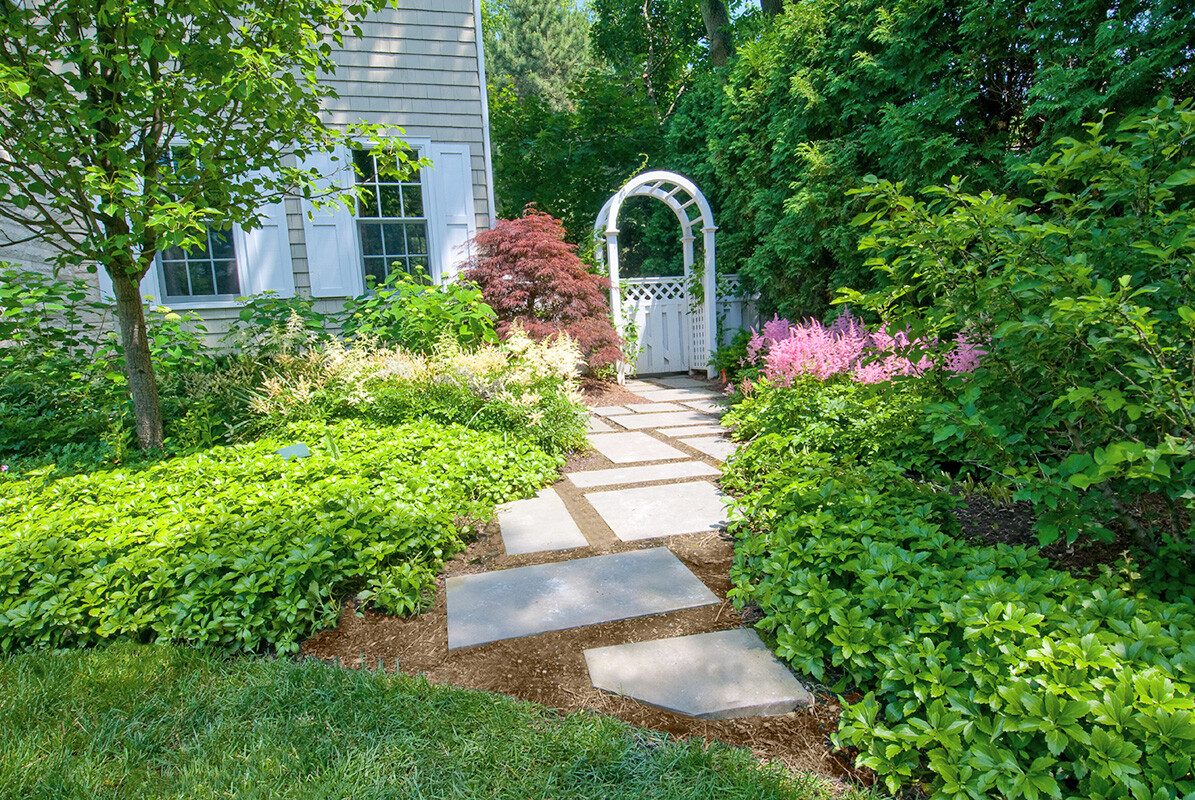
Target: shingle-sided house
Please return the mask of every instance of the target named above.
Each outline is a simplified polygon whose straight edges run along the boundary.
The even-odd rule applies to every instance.
[[[142,294],[172,308],[197,312],[211,333],[220,333],[239,310],[238,297],[270,291],[286,297],[299,293],[317,298],[319,311],[336,310],[344,298],[363,294],[366,273],[381,279],[392,267],[425,271],[438,283],[453,276],[466,256],[465,245],[478,229],[488,228],[494,209],[479,0],[399,0],[363,22],[361,39],[347,37],[335,56],[337,72],[328,78],[339,96],[325,107],[329,123],[365,122],[403,128],[402,139],[433,165],[401,185],[373,175],[368,151],[347,149],[319,157],[316,166],[346,187],[359,180],[368,184],[374,201],[359,203],[356,210],[315,211],[304,201],[292,198],[265,210],[264,226],[254,230],[210,231],[208,246],[186,253],[176,248],[162,253],[142,284]],[[49,250],[25,245],[0,249],[0,258],[36,268],[48,258]],[[110,295],[103,270],[94,279],[102,296]],[[346,167],[355,161],[365,177]]]

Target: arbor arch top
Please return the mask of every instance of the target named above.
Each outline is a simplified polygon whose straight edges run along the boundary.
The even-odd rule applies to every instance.
[[[608,267],[611,285],[611,308],[616,328],[621,332],[625,329],[620,293],[618,229],[617,224],[620,211],[628,198],[638,196],[653,197],[665,203],[675,214],[682,229],[682,243],[686,283],[691,274],[695,255],[695,231],[700,231],[703,243],[702,302],[691,310],[693,355],[699,364],[706,364],[713,353],[715,342],[715,259],[714,234],[717,229],[708,201],[694,183],[684,176],[668,171],[649,171],[632,178],[604,204],[595,222],[594,233],[596,245],[595,255],[599,264],[605,263]],[[712,366],[707,366],[707,375],[712,378],[715,374]]]

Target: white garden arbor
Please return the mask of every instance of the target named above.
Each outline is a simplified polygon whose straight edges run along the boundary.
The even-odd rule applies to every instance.
[[[705,369],[711,379],[716,374],[709,362],[715,348],[716,326],[715,305],[715,224],[709,203],[697,187],[687,178],[669,171],[649,171],[634,177],[605,203],[595,222],[596,260],[607,265],[611,284],[611,307],[615,325],[621,334],[627,327],[620,290],[618,224],[619,214],[627,198],[638,196],[653,197],[662,201],[674,212],[682,228],[684,276],[627,279],[627,301],[633,312],[642,351],[636,364],[637,371],[644,374]],[[700,283],[702,290],[700,302],[695,302],[692,287],[696,234],[699,229],[702,237],[703,262]]]

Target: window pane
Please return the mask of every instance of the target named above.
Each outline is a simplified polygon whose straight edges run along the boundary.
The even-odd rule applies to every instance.
[[[213,263],[213,270],[215,274],[216,294],[240,294],[239,279],[235,260],[218,260]]]
[[[403,217],[401,203],[401,187],[393,184],[384,184],[379,187],[381,196],[381,217]]]
[[[198,243],[191,247],[187,254],[188,260],[193,260],[197,258],[210,259],[211,257],[209,245],[209,238],[210,232],[206,230],[198,235]]]
[[[185,261],[167,261],[163,258],[163,275],[165,282],[166,296],[185,296],[190,294],[187,277],[187,269]],[[175,251],[182,252],[178,248],[171,248],[167,252]]]
[[[216,293],[211,268],[211,262],[204,260],[197,260],[191,259],[189,263],[189,273],[191,281],[191,295],[211,295]]]
[[[363,194],[363,196],[358,196],[357,212],[359,217],[379,217],[376,193],[376,188],[370,186]]]
[[[426,230],[426,223],[422,222],[416,223],[406,223],[406,231],[407,253],[414,255],[428,253],[428,248]]]
[[[368,285],[368,279],[371,275],[374,279],[374,285],[382,283],[386,276],[386,259],[381,257],[364,258],[365,266],[365,271]]]
[[[234,259],[233,245],[230,231],[226,230],[210,230],[211,255],[212,259],[229,260]]]
[[[161,257],[163,261],[181,261],[185,262],[186,258],[185,252],[179,247],[175,246],[162,251],[161,252]]]
[[[371,154],[365,150],[353,149],[353,159],[357,174],[356,179],[358,183],[364,183],[372,181],[375,177],[375,173],[374,160]]]
[[[414,256],[409,259],[409,273],[418,278],[421,283],[431,285],[429,262],[427,256]]]
[[[402,190],[405,213],[405,217],[423,217],[422,187],[418,185],[403,185]]]
[[[384,223],[384,233],[386,250],[386,254],[390,256],[398,256],[407,254],[407,249],[404,236],[404,225],[401,223]]]
[[[382,243],[381,232],[381,224],[374,222],[364,222],[359,222],[360,235],[363,255],[368,256],[380,256],[386,254]]]

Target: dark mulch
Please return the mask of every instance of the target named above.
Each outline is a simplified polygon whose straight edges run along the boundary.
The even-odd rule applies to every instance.
[[[1041,547],[1034,526],[1036,519],[1031,504],[1024,502],[1001,503],[977,494],[968,495],[955,511],[966,538],[980,545],[1008,544],[1038,549],[1054,568],[1068,572],[1077,577],[1091,577],[1098,574],[1102,567],[1114,565],[1135,549],[1127,535],[1120,534],[1111,542],[1084,540],[1069,543],[1061,541]]]

